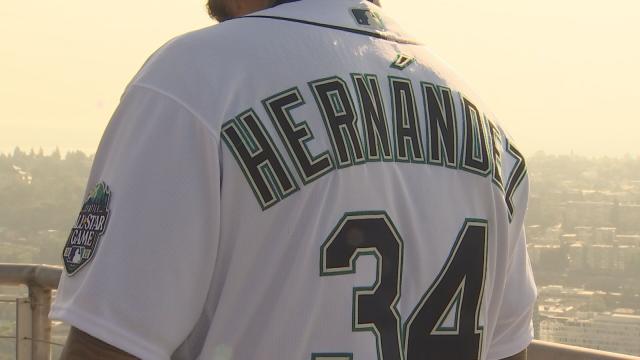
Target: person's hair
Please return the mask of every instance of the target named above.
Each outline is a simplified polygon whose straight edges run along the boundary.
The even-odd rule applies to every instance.
[[[222,2],[218,0],[208,0],[206,6],[210,18],[214,19],[219,22],[222,22],[232,17],[228,13],[225,6],[223,6]]]

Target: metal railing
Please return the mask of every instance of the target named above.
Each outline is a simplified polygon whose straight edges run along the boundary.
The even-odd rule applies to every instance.
[[[16,340],[16,359],[21,360],[37,359],[36,360],[51,359],[51,344],[60,345],[51,341],[51,323],[47,317],[51,306],[52,290],[57,289],[62,270],[61,268],[47,265],[32,265],[0,264],[0,285],[26,285],[29,290],[28,299],[17,299]],[[559,344],[540,341],[535,340],[528,349],[528,360],[640,360],[640,357],[626,355]]]
[[[16,328],[15,332],[16,350],[16,359],[21,360],[36,359],[40,360],[51,359],[51,344],[58,345],[51,341],[51,323],[48,318],[52,299],[52,290],[57,289],[62,269],[53,266],[39,265],[0,264],[0,285],[26,285],[28,289],[28,298],[16,299]]]
[[[640,357],[602,351],[573,346],[534,340],[528,349],[528,359],[531,360],[640,360]]]

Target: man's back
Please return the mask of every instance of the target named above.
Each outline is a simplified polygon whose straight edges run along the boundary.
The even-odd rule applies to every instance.
[[[133,80],[100,145],[88,188],[103,182],[111,191],[108,224],[83,264],[70,264],[52,315],[141,358],[210,359],[494,359],[512,355],[525,348],[531,339],[530,318],[535,295],[522,231],[528,186],[522,156],[476,97],[438,59],[400,31],[374,6],[363,1],[303,1],[279,6],[177,38],[156,53]]]

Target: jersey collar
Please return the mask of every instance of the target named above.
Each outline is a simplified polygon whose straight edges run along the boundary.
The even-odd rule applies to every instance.
[[[273,3],[272,7],[273,7],[287,3],[290,3],[299,1],[301,0],[277,0]],[[367,1],[372,1],[370,0],[369,0]]]
[[[354,33],[406,44],[419,44],[403,31],[394,20],[384,13],[381,8],[366,0],[278,0],[277,6],[247,15],[240,18],[256,18],[299,23],[305,26],[316,26]]]
[[[272,6],[273,7],[287,3],[290,3],[299,1],[301,0],[276,0]]]

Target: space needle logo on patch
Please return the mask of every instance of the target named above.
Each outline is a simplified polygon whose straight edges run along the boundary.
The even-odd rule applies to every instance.
[[[109,217],[109,203],[111,195],[110,188],[103,182],[99,182],[84,203],[67,241],[63,251],[63,258],[66,271],[69,275],[73,275],[83,266],[91,260],[97,248],[99,240],[106,229]]]

